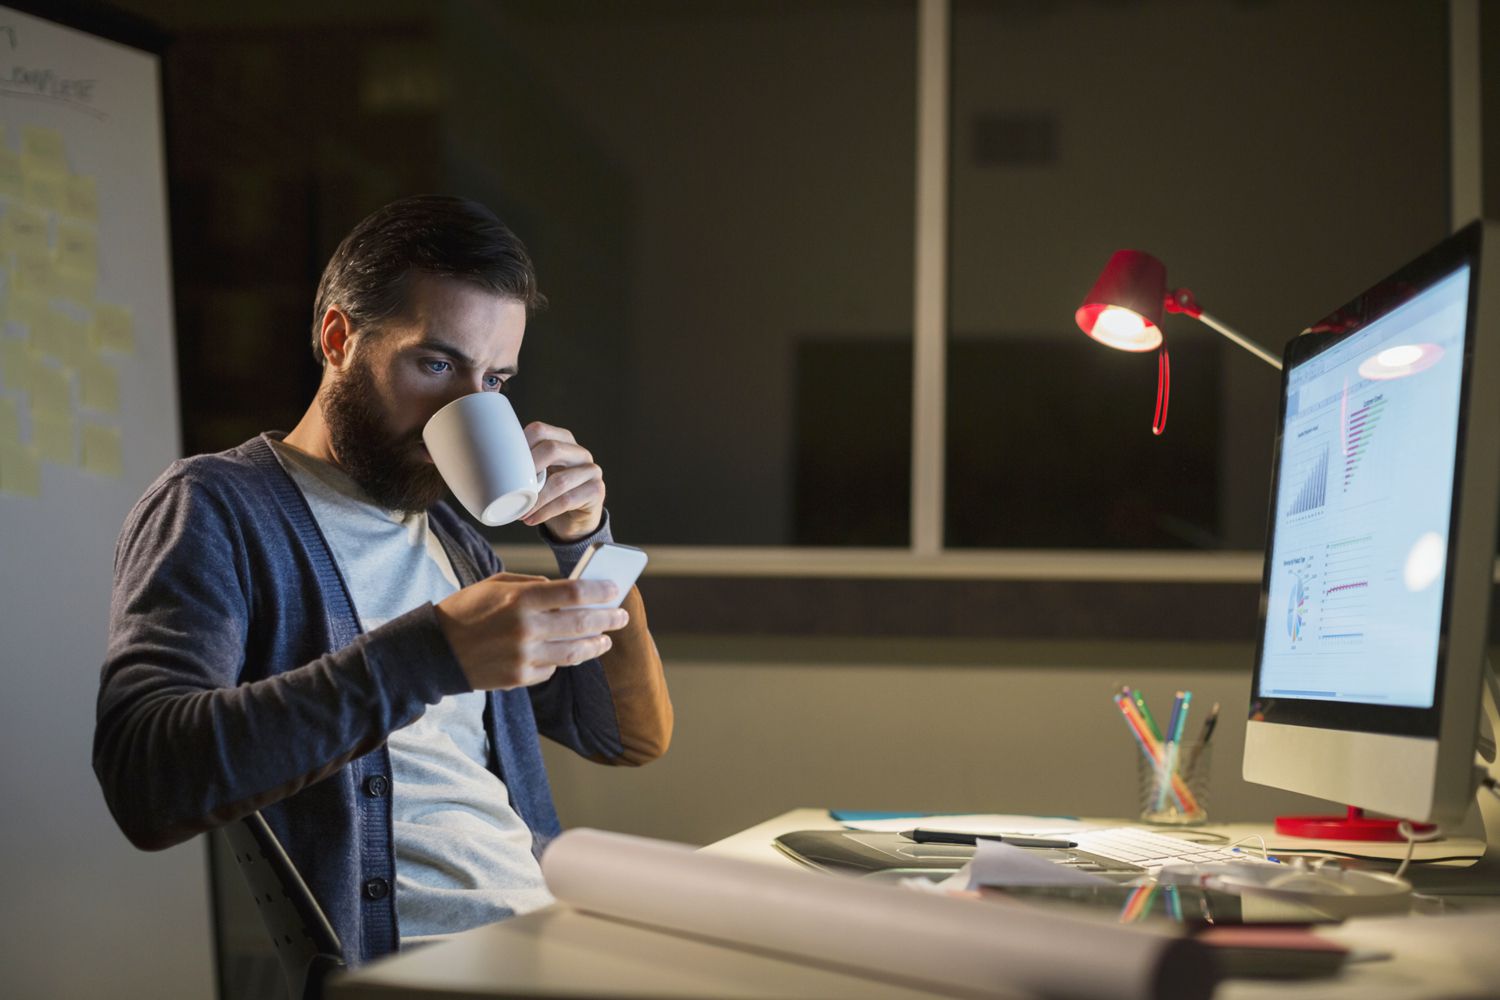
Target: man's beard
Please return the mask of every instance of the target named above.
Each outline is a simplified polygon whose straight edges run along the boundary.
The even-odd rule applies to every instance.
[[[347,369],[330,382],[323,394],[322,409],[339,467],[379,506],[401,513],[424,511],[446,496],[446,486],[435,465],[422,460],[417,446],[422,440],[419,431],[397,439],[386,430],[385,415],[378,407],[373,374],[368,364],[356,355]]]

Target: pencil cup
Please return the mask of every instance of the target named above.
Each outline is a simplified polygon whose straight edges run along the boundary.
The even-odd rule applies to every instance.
[[[1160,756],[1149,758],[1143,754],[1137,755],[1139,783],[1140,820],[1147,823],[1169,825],[1183,825],[1203,823],[1208,819],[1208,799],[1212,744],[1185,742],[1160,745]]]

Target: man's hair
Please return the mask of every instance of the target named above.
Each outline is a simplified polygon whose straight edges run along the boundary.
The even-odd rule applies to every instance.
[[[312,346],[315,359],[322,366],[321,327],[326,310],[336,304],[348,314],[356,330],[377,330],[382,322],[405,313],[412,274],[424,274],[460,280],[523,303],[530,314],[547,302],[538,289],[533,264],[523,244],[489,209],[472,200],[450,196],[421,195],[394,201],[363,219],[340,243],[323,272],[316,295],[312,326]]]

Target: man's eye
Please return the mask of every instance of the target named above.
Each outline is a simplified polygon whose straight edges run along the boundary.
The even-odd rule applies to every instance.
[[[504,392],[506,384],[505,380],[499,375],[485,375],[484,384],[487,391],[495,391]]]
[[[451,370],[451,363],[445,360],[433,359],[427,359],[421,363],[431,374],[441,374]]]

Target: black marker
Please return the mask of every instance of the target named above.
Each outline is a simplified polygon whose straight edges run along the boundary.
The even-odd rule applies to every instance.
[[[952,844],[957,845],[976,845],[979,839],[999,841],[1017,847],[1032,848],[1064,849],[1077,847],[1076,843],[1070,841],[1013,835],[979,835],[918,829],[901,833],[903,837],[918,843]]]

